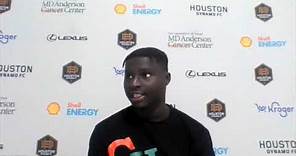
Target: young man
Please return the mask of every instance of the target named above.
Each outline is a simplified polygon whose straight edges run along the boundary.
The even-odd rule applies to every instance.
[[[182,112],[171,106],[165,103],[166,87],[169,84],[171,77],[168,71],[168,59],[165,53],[158,49],[149,47],[135,50],[125,58],[123,65],[125,68],[124,87],[126,95],[132,105],[127,107],[99,123],[95,128],[91,136],[89,146],[88,156],[214,156],[210,134],[207,129],[198,122]]]

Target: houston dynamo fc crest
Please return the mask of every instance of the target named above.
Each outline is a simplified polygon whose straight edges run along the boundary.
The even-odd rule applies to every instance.
[[[272,69],[264,64],[262,64],[256,68],[255,71],[255,76],[257,81],[264,85],[268,84],[269,82],[273,80]]]
[[[71,61],[71,62],[63,66],[63,79],[72,84],[73,83],[81,78],[81,74],[82,68],[80,65],[73,61]]]
[[[265,4],[261,3],[261,4],[255,7],[256,17],[261,20],[265,22],[272,18],[273,16],[272,12],[272,8],[269,6]]]
[[[38,140],[37,144],[37,148],[36,153],[38,156],[53,156],[57,154],[57,143],[58,143],[56,139],[49,135],[47,135],[42,138]]]
[[[0,0],[0,13],[3,13],[9,10],[10,10],[11,2],[11,0]]]
[[[207,113],[208,117],[212,119],[217,122],[219,121],[226,116],[226,111],[225,104],[219,100],[217,99],[215,99],[213,100],[207,104]]]
[[[137,40],[136,37],[136,33],[135,33],[128,29],[124,30],[124,31],[119,33],[118,36],[118,45],[127,50],[132,47],[136,45]]]

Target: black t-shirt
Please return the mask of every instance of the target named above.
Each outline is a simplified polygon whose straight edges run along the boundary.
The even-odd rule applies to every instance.
[[[91,136],[89,146],[88,156],[215,156],[212,147],[212,143],[210,135],[208,131],[204,126],[184,113],[170,106],[170,115],[166,120],[159,122],[149,122],[142,119],[135,113],[131,106],[120,111],[99,123],[96,126]]]

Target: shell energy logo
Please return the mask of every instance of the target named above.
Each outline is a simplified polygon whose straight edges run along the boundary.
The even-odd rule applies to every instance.
[[[251,47],[252,43],[252,42],[251,38],[247,36],[243,36],[243,38],[242,36],[240,42],[243,47],[247,48]]]
[[[53,102],[49,104],[47,108],[48,113],[51,115],[58,115],[58,113],[59,113],[61,109],[59,104],[57,102]]]
[[[127,7],[123,4],[116,4],[114,8],[115,13],[118,14],[125,14],[127,10]]]

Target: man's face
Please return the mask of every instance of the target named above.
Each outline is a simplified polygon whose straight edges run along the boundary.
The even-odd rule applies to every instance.
[[[160,64],[159,64],[153,59],[146,57],[137,57],[126,60],[125,67],[124,87],[126,95],[130,101],[132,105],[136,108],[152,108],[161,104],[165,102],[165,96],[166,86],[170,80],[170,74],[162,68]]]

